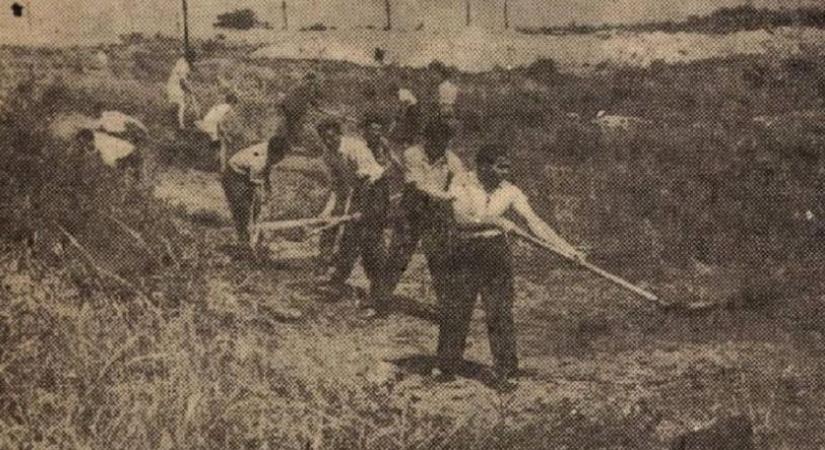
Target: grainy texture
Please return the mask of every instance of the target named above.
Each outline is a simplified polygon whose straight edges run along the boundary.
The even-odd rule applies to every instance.
[[[374,10],[359,12],[353,3],[338,22],[332,2],[314,16],[289,0],[246,11],[229,1],[215,11],[189,0],[192,60],[189,86],[203,113],[236,94],[234,139],[261,143],[282,128],[283,99],[315,82],[320,95],[301,122],[290,121],[290,153],[272,169],[260,221],[317,217],[337,177],[327,166],[315,125],[332,115],[341,119],[345,135],[363,135],[359,121],[367,114],[415,118],[387,135],[389,151],[400,161],[413,129],[441,116],[456,133],[449,148],[474,171],[476,153],[487,143],[506,143],[510,151],[511,175],[539,216],[587,255],[587,260],[659,296],[652,303],[555,255],[511,237],[513,284],[512,312],[519,366],[518,384],[506,387],[495,375],[482,304],[472,314],[464,358],[451,381],[435,376],[438,327],[451,325],[440,313],[423,250],[413,256],[390,301],[389,315],[370,318],[363,314],[371,286],[359,263],[337,301],[318,286],[328,254],[319,255],[319,235],[336,241],[336,228],[265,233],[254,252],[238,244],[218,171],[217,147],[195,127],[193,107],[185,110],[186,129],[178,129],[177,107],[167,101],[167,78],[185,48],[171,13],[149,19],[142,8],[101,10],[115,18],[79,39],[72,25],[87,9],[37,15],[42,3],[1,4],[0,57],[0,449],[564,449],[825,449],[824,333],[825,139],[825,11],[802,1],[804,9],[768,10],[766,2],[711,12],[692,8],[642,15],[577,6],[563,15],[582,18],[578,24],[528,22],[527,16],[548,17],[540,2],[509,2],[509,31],[503,31],[502,6],[470,4],[470,28],[464,28],[468,1],[429,7],[425,0],[376,2]],[[133,142],[142,167],[109,167],[97,154],[95,132]],[[385,245],[409,214],[402,207],[402,170],[392,169]],[[461,238],[435,239],[422,239],[448,257],[431,267],[466,274],[474,261],[449,262]],[[116,109],[145,123],[147,132],[105,130],[96,118]],[[454,105],[438,104],[439,85],[446,73],[459,91]],[[414,113],[399,100],[399,87],[416,97]],[[45,32],[54,22],[74,31]],[[496,271],[486,257],[484,271]]]

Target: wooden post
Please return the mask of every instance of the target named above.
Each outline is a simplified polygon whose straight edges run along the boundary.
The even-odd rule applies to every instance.
[[[283,25],[282,29],[285,31],[288,30],[288,17],[287,4],[286,0],[282,0],[282,6],[281,4],[282,13]]]
[[[391,11],[391,4],[390,0],[385,0],[385,5],[386,21],[385,30],[391,30],[392,26]]]
[[[465,20],[466,24],[467,27],[471,26],[471,0],[466,0],[466,16]]]
[[[190,50],[189,36],[188,19],[188,5],[187,0],[182,0],[183,22],[184,44],[184,56],[188,57]],[[190,65],[193,62],[189,61]]]
[[[508,0],[504,0],[503,10],[504,22],[504,26],[505,30],[509,29],[510,25],[509,19],[509,15]]]

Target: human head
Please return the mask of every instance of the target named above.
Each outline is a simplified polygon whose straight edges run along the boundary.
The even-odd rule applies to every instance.
[[[481,182],[488,187],[496,187],[509,176],[511,164],[508,148],[502,144],[488,144],[481,147],[475,157],[477,173]]]
[[[453,132],[450,126],[446,123],[440,120],[435,119],[427,123],[424,129],[424,146],[427,153],[430,157],[440,157],[445,153],[453,136]]]
[[[340,123],[334,119],[327,119],[317,124],[316,131],[321,140],[330,151],[335,151],[339,148],[341,140],[342,132]]]
[[[386,126],[385,118],[380,114],[376,112],[372,112],[367,114],[366,114],[361,124],[363,134],[368,146],[371,148],[376,148],[381,145],[385,124]]]
[[[269,139],[267,147],[267,155],[266,166],[271,167],[281,161],[285,156],[289,148],[289,144],[284,136],[275,135]]]
[[[230,105],[236,105],[239,103],[239,99],[236,94],[232,93],[228,93],[225,97],[225,102]]]

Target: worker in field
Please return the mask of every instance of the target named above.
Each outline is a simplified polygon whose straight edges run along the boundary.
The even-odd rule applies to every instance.
[[[449,68],[444,67],[439,70],[441,81],[438,87],[438,102],[439,112],[443,120],[451,120],[455,118],[455,106],[459,92],[458,86],[454,83],[452,73]]]
[[[280,136],[275,136],[264,142],[256,144],[241,150],[235,154],[228,160],[227,167],[222,176],[222,182],[228,205],[235,224],[239,243],[253,250],[257,244],[257,236],[255,229],[263,202],[271,191],[270,176],[271,168],[284,157],[288,147],[284,138]]]
[[[210,139],[210,147],[218,156],[221,172],[225,171],[228,160],[228,140],[233,138],[228,136],[227,124],[227,119],[232,117],[234,110],[239,103],[239,99],[233,92],[225,96],[225,101],[212,107],[202,119],[195,122],[196,127],[207,134]]]
[[[404,186],[401,201],[403,215],[394,225],[388,252],[388,259],[381,293],[388,297],[393,293],[420,242],[422,243],[437,298],[440,300],[445,291],[445,267],[448,230],[451,221],[453,193],[447,191],[453,180],[466,176],[466,170],[460,158],[449,148],[453,133],[452,129],[445,123],[436,119],[425,125],[423,144],[409,147],[403,154]]]
[[[92,142],[101,159],[107,166],[115,168],[124,172],[132,179],[139,181],[144,178],[144,161],[142,150],[148,136],[148,129],[140,120],[136,118],[117,110],[105,110],[102,105],[96,105],[95,109],[99,116],[93,124],[92,129]]]
[[[340,125],[329,120],[319,127],[319,133],[335,168],[334,182],[340,184],[333,189],[341,196],[348,213],[358,213],[362,215],[360,221],[344,225],[337,238],[339,245],[325,289],[335,298],[344,292],[345,284],[359,256],[370,283],[369,298],[363,305],[365,317],[373,317],[382,311],[381,297],[377,294],[386,259],[386,250],[383,235],[389,208],[389,190],[387,174],[391,161],[384,143],[383,135],[386,124],[382,116],[375,114],[368,114],[361,124],[364,139],[342,135]]]
[[[180,57],[175,63],[168,79],[166,89],[169,102],[177,107],[178,128],[183,129],[186,127],[185,118],[188,105],[194,101],[191,84],[189,78],[191,71],[191,64],[194,54],[190,51],[186,56]],[[197,106],[193,104],[189,107]]]
[[[415,144],[420,133],[422,112],[421,107],[417,98],[411,89],[402,87],[397,90],[398,96],[398,107],[397,116],[394,129],[392,135],[392,139],[399,144],[405,146],[410,146]]]
[[[514,184],[508,181],[511,164],[507,149],[501,145],[488,145],[481,148],[476,155],[476,172],[453,180],[450,187],[455,225],[450,244],[450,263],[446,264],[447,294],[442,297],[437,353],[437,367],[432,372],[437,381],[449,381],[453,379],[462,360],[473,309],[479,296],[483,302],[491,351],[494,361],[494,371],[498,387],[505,389],[513,388],[518,368],[518,363],[512,307],[514,298],[512,258],[506,233],[517,226],[504,215],[511,212],[525,221],[534,235],[555,247],[559,252],[572,258],[583,259],[583,255],[560,236],[534,212],[525,194]]]
[[[286,137],[289,143],[292,148],[298,147],[306,145],[306,134],[304,129],[305,119],[310,108],[319,108],[318,102],[321,96],[320,87],[317,75],[313,72],[309,72],[304,78],[301,83],[288,92],[283,99],[280,106],[281,112],[283,116],[283,130],[281,131]]]

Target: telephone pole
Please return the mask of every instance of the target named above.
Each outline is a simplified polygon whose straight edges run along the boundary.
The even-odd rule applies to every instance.
[[[190,52],[189,34],[188,21],[188,5],[187,0],[182,0],[183,23],[184,43],[184,55],[188,56]]]
[[[281,9],[282,9],[283,29],[284,31],[288,30],[288,17],[287,4],[286,0],[282,0]]]
[[[385,30],[391,30],[392,26],[391,9],[391,0],[386,0],[384,1],[385,5],[386,21]]]
[[[466,0],[466,25],[467,27],[471,26],[471,0]]]
[[[504,0],[503,9],[504,22],[504,26],[505,30],[509,29],[510,25],[509,16],[509,7],[508,9],[509,4],[508,0]]]

